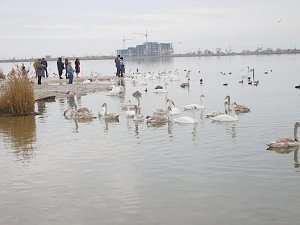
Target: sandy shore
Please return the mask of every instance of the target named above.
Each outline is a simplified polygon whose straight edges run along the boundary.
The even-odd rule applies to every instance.
[[[111,86],[113,83],[113,81],[119,81],[115,76],[99,76],[97,77],[95,76],[93,77],[75,78],[73,84],[67,84],[68,80],[64,79],[52,78],[42,78],[42,84],[37,86],[37,78],[30,78],[31,82],[34,83],[34,88],[35,100],[46,98],[51,96],[55,96],[57,98],[61,98],[66,97],[72,95],[85,95],[89,93],[92,93],[111,90]],[[0,80],[0,94],[4,89],[5,85],[7,81],[5,80]]]

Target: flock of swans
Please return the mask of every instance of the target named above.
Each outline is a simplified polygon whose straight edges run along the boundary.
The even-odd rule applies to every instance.
[[[119,106],[127,118],[131,118],[135,122],[145,122],[152,125],[162,125],[168,123],[193,124],[197,124],[196,111],[202,111],[206,108],[203,102],[204,95],[200,94],[199,99],[199,103],[196,103],[185,105],[181,109],[173,107],[175,106],[174,100],[168,97],[167,80],[172,81],[179,81],[178,72],[176,69],[175,72],[153,73],[136,74],[132,73],[124,78],[124,80],[130,80],[134,86],[139,85],[147,85],[147,80],[155,79],[164,77],[164,86],[158,84],[152,92],[157,94],[162,93],[166,93],[165,102],[165,106],[162,108],[154,109],[152,115],[143,116],[140,101],[142,94],[138,91],[134,92],[132,95],[137,101],[136,105],[129,100]],[[210,119],[214,122],[233,122],[238,120],[238,115],[241,114],[250,112],[250,108],[246,106],[237,104],[236,102],[232,102],[229,95],[225,97],[224,107],[224,111],[214,111],[206,114],[206,117]],[[76,103],[74,106],[67,109],[64,113],[64,118],[75,120],[79,122],[92,120],[96,118],[88,108],[77,108]],[[294,148],[299,146],[299,142],[297,138],[297,129],[300,125],[297,121],[294,126],[294,138],[281,138],[268,144],[269,148]],[[98,113],[98,117],[106,121],[119,121],[119,113],[109,112],[107,103],[103,103]],[[121,85],[114,84],[111,90],[105,95],[110,96],[124,96],[125,92],[125,88]],[[190,69],[186,73],[187,82],[182,83],[179,85],[182,89],[190,86]],[[178,116],[183,111],[191,111],[193,116]],[[203,79],[201,77],[200,84],[203,84]],[[258,84],[258,81],[254,81],[253,77],[254,84]],[[146,87],[145,92],[149,91]]]

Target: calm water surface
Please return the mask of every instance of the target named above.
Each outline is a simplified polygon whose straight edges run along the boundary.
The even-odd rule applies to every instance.
[[[135,101],[131,94],[138,89],[143,95],[141,102],[143,115],[150,115],[153,109],[163,107],[165,95],[151,93],[157,84],[164,84],[163,80],[148,81],[147,86],[133,86],[131,81],[125,81],[126,92],[124,98],[107,96],[103,93],[90,94],[86,96],[62,99],[47,103],[40,102],[36,104],[36,111],[43,113],[37,117],[0,118],[0,199],[0,224],[75,224],[146,224],[178,225],[185,224],[229,224],[293,225],[299,224],[300,190],[300,171],[297,151],[284,154],[266,150],[266,143],[281,137],[293,137],[293,123],[300,120],[300,91],[293,87],[300,84],[300,55],[290,55],[278,56],[268,56],[185,58],[177,58],[164,60],[126,61],[127,71],[138,68],[140,72],[179,70],[180,81],[168,81],[168,96],[172,98],[179,109],[186,104],[199,102],[199,94],[204,94],[205,111],[196,113],[199,123],[195,125],[166,124],[160,127],[151,127],[144,123],[136,124],[131,120],[126,118],[120,107],[120,103],[129,99]],[[108,111],[120,113],[120,121],[116,123],[106,123],[100,119],[85,123],[79,123],[77,129],[73,121],[65,120],[63,113],[74,101],[79,106],[91,108],[96,115],[100,107],[105,101],[108,105]],[[251,108],[251,113],[240,115],[237,123],[213,123],[203,115],[209,112],[222,109],[225,95],[230,95],[232,100]],[[109,61],[82,61],[82,73],[88,75],[95,72],[112,74],[114,70],[114,62]],[[255,69],[255,79],[260,82],[258,87],[239,83],[242,71],[248,66]],[[186,81],[184,69],[191,69],[191,85],[189,89],[180,89],[179,84]],[[55,62],[49,62],[50,74],[56,71]],[[0,64],[4,71],[8,71],[12,64]],[[191,116],[191,112],[185,111],[181,115]],[[198,82],[201,77],[204,81],[202,85]],[[221,71],[228,75],[221,75]]]

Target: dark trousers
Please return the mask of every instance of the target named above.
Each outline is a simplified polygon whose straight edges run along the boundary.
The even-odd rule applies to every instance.
[[[48,72],[46,66],[44,69],[44,74],[45,72],[46,77],[48,77]]]
[[[58,70],[60,80],[61,79],[64,79],[62,78],[63,70]]]
[[[68,75],[69,83],[70,84],[74,83],[73,82],[73,77],[74,75],[73,74],[70,74]]]
[[[38,85],[41,85],[41,82],[42,76],[38,76]]]

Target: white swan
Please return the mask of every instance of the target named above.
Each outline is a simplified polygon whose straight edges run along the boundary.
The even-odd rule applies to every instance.
[[[172,81],[178,81],[179,79],[178,74],[179,74],[178,70],[175,70],[173,74],[170,70],[169,73],[169,80]]]
[[[169,105],[171,108],[170,115],[176,115],[180,114],[181,110],[180,112],[180,109],[172,107],[172,105],[175,106],[175,104],[173,100],[168,98],[166,101]]]
[[[201,99],[205,96],[204,95],[200,95],[200,104],[191,104],[184,106],[183,105],[184,110],[197,109],[204,109],[206,108],[204,104],[203,105],[203,100]]]
[[[165,83],[165,88],[157,88],[152,92],[155,93],[167,93],[168,92],[167,89],[167,85],[169,84]]]
[[[205,115],[207,119],[208,118],[211,118],[219,115],[228,114],[228,102],[224,102],[224,112],[218,111],[214,111],[209,113]]]
[[[300,128],[300,123],[298,122],[297,121],[294,125],[294,139],[290,138],[281,138],[272,142],[268,144],[269,148],[287,148],[298,147],[300,144],[297,137],[297,131],[299,126]]]
[[[133,111],[131,108],[129,104],[127,106],[127,110],[125,112],[126,117],[132,118],[132,116],[133,118],[136,113],[135,110],[136,106],[137,108],[136,104],[133,108]]]
[[[191,108],[191,110],[193,114],[193,118],[188,116],[185,116],[174,119],[173,120],[174,123],[180,123],[189,124],[193,124],[198,123],[198,119],[197,121],[195,113],[196,107],[193,108]]]
[[[190,77],[189,79],[188,77],[187,82],[180,84],[180,87],[185,88],[185,87],[189,87],[190,85],[189,81],[190,83]]]
[[[113,86],[111,91],[105,95],[110,96],[114,96],[119,95],[123,93],[124,93],[125,90],[123,86]]]
[[[104,103],[100,109],[98,113],[98,116],[104,118],[106,120],[110,120],[114,121],[119,119],[119,114],[113,113],[108,113],[107,110],[107,103]]]
[[[238,118],[235,112],[235,107],[236,103],[234,102],[232,103],[231,103],[230,107],[231,111],[230,109],[230,114],[226,114],[218,115],[214,117],[210,118],[214,121],[224,122],[228,122],[237,121],[238,119]]]

